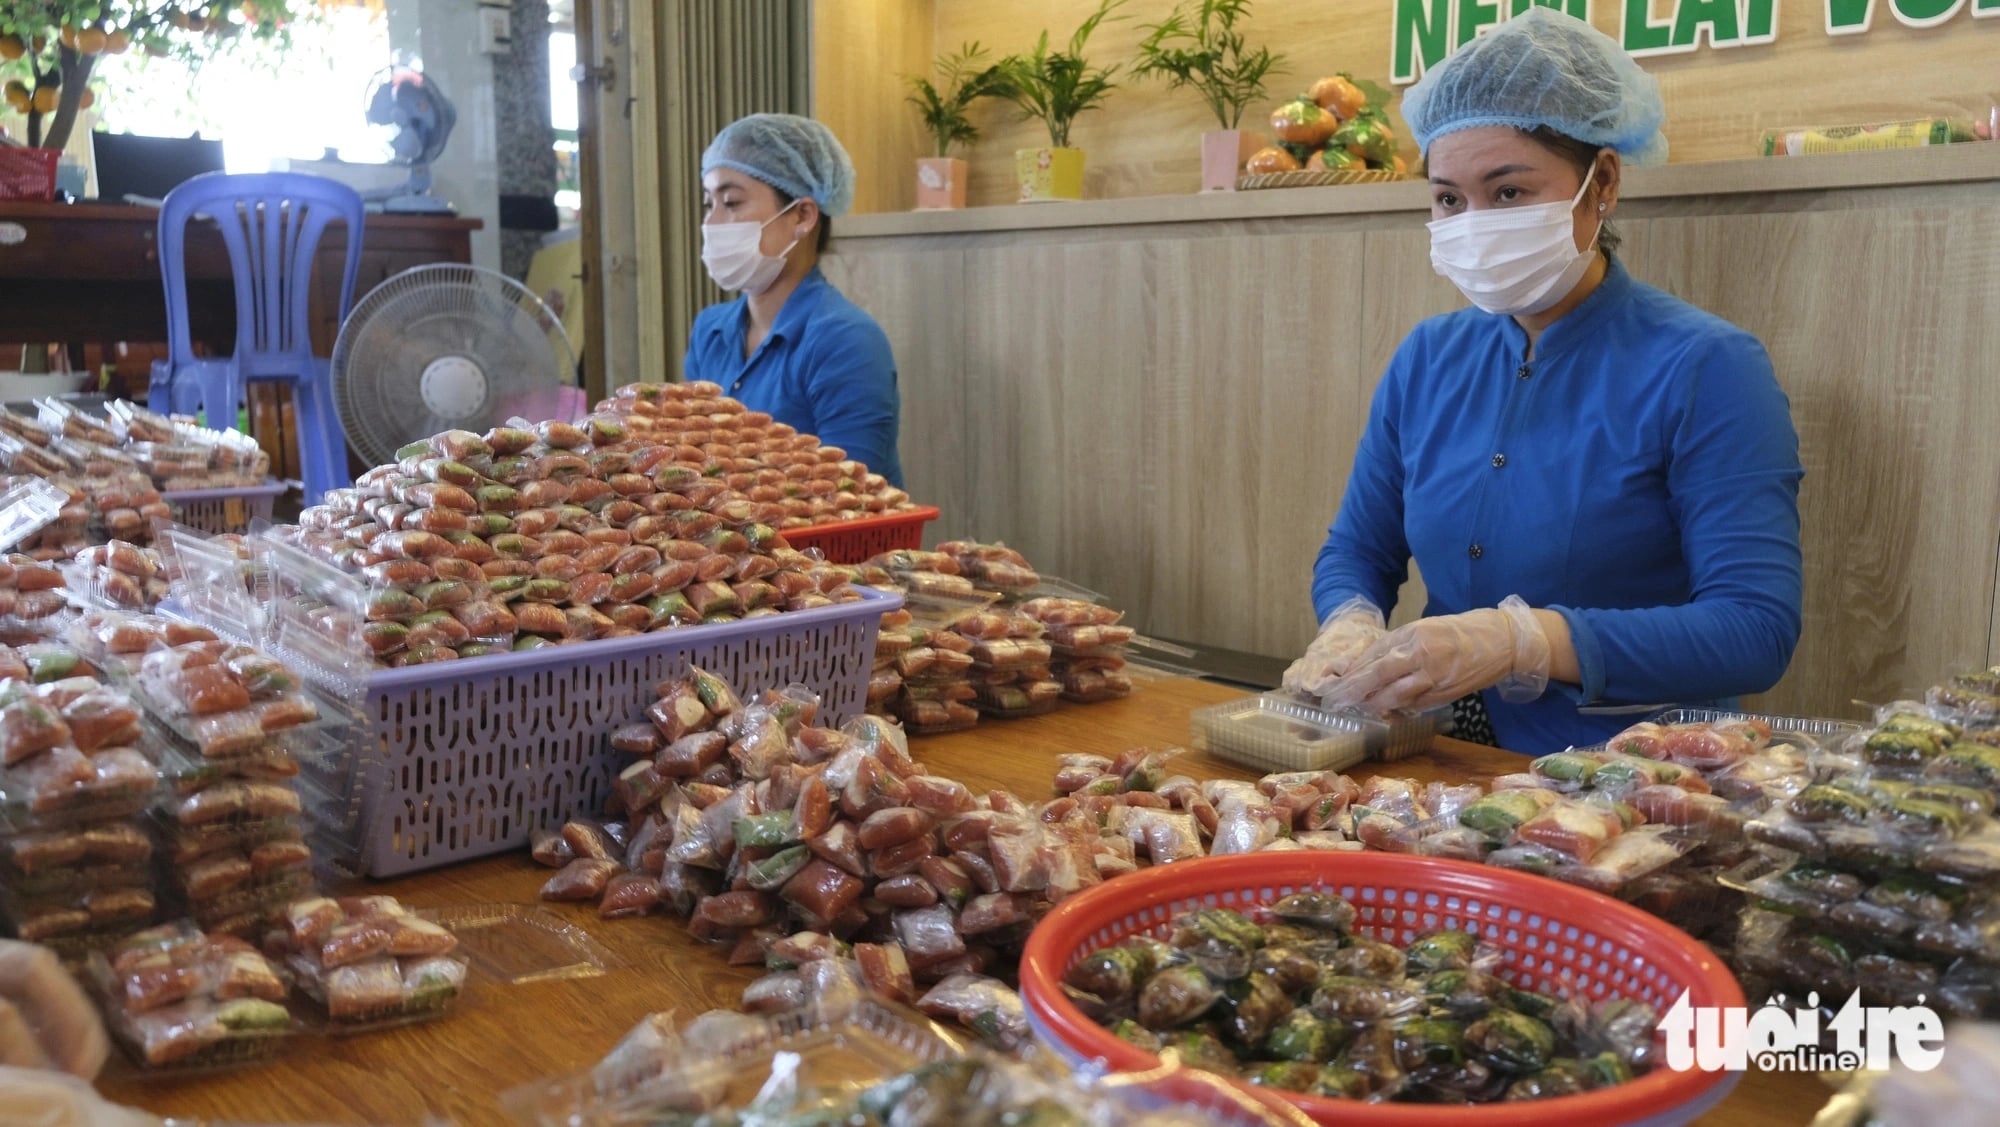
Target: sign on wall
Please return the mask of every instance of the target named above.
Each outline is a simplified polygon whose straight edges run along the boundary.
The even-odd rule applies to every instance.
[[[1618,5],[1619,41],[1635,58],[1767,44],[1777,39],[1779,0],[1600,0]],[[1393,0],[1391,81],[1399,86],[1412,83],[1452,52],[1485,31],[1534,6],[1555,8],[1584,21],[1591,20],[1592,0]],[[1913,28],[1936,27],[1968,12],[1971,18],[2000,17],[2000,0],[1818,0],[1824,7],[1827,36],[1861,35],[1872,29],[1877,8],[1887,8],[1896,23]]]

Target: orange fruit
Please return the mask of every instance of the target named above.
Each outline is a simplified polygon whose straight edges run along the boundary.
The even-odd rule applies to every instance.
[[[32,107],[32,93],[24,83],[18,80],[6,82],[5,91],[5,100],[7,105],[18,112],[25,113]]]
[[[1309,95],[1314,103],[1345,120],[1350,120],[1368,106],[1367,97],[1344,73],[1323,78],[1314,84]]]
[[[44,114],[53,113],[58,107],[60,99],[60,92],[58,88],[50,86],[38,88],[34,93],[32,103],[34,111]]]
[[[99,54],[104,51],[108,41],[108,34],[99,28],[88,28],[76,33],[76,48],[80,51],[87,54]]]
[[[1400,176],[1408,175],[1409,169],[1408,163],[1402,155],[1398,153],[1393,160],[1392,167],[1395,173]]]
[[[108,32],[105,48],[106,54],[121,55],[127,52],[131,44],[130,34],[122,30]]]
[[[13,34],[0,35],[0,60],[13,61],[21,58],[26,54],[27,45],[19,35]]]
[[[38,35],[33,38],[31,42],[32,48],[32,53],[39,56],[46,50],[47,42],[46,37]]]
[[[74,49],[77,45],[77,30],[74,26],[64,25],[59,32],[59,42],[62,47]]]
[[[89,109],[94,105],[96,98],[95,92],[87,88],[80,97],[79,106],[82,109]]]
[[[1339,126],[1339,120],[1308,99],[1298,98],[1279,107],[1272,115],[1271,122],[1277,138],[1282,141],[1316,148],[1322,146]]]
[[[1252,175],[1281,172],[1298,171],[1301,167],[1298,161],[1286,150],[1276,147],[1266,147],[1253,154],[1246,163],[1246,172]]]

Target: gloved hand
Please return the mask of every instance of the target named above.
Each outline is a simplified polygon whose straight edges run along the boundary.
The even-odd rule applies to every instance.
[[[55,1071],[0,1066],[0,1121],[12,1127],[161,1127],[163,1121],[145,1113],[108,1102],[98,1095],[85,1080]]]
[[[1520,703],[1538,698],[1547,687],[1551,663],[1551,644],[1529,606],[1517,596],[1509,596],[1499,607],[1418,620],[1385,635],[1358,658],[1324,696],[1330,707],[1353,707],[1376,716],[1394,712],[1419,712],[1444,705],[1469,693],[1498,685],[1503,699]]]
[[[63,1070],[87,1080],[95,1077],[109,1053],[108,1040],[96,1013],[80,986],[61,966],[53,952],[38,945],[0,939],[0,1065]]]
[[[1323,622],[1319,632],[1304,654],[1287,668],[1281,686],[1291,692],[1316,697],[1322,697],[1350,667],[1357,658],[1386,633],[1383,614],[1371,601],[1357,596],[1334,610]]]

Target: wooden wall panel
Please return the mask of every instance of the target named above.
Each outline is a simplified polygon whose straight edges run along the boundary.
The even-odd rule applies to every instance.
[[[929,142],[912,107],[905,104],[904,75],[927,75],[934,52],[932,0],[822,0],[812,5],[813,114],[841,139],[857,169],[855,213],[909,210],[915,205],[914,159],[929,154]]]
[[[964,365],[966,253],[957,243],[930,239],[898,251],[842,254],[843,240],[836,239],[833,253],[822,259],[822,268],[831,282],[878,321],[888,336],[897,365],[902,411],[898,445],[907,489],[915,498],[943,509],[944,523],[927,529],[941,538],[968,534],[969,493],[963,445],[966,428],[966,381]]]
[[[1339,499],[1372,391],[1397,342],[1421,318],[1458,307],[1456,294],[1430,271],[1420,215],[1388,214],[847,240],[836,278],[886,325],[899,351],[906,405],[904,453],[916,492],[947,507],[946,532],[1008,540],[1050,571],[1107,592],[1144,631],[1281,657],[1298,653],[1313,632],[1307,595],[1311,562]],[[1805,635],[1790,675],[1760,703],[1785,710],[1852,715],[1852,699],[1889,700],[1959,666],[1994,659],[2000,504],[2000,397],[1990,392],[2000,350],[2000,202],[1990,185],[1635,201],[1620,217],[1634,274],[1749,328],[1769,347],[1802,438],[1807,599]],[[1421,610],[1422,584],[1414,577],[1397,608],[1399,622]]]
[[[1630,262],[1638,275],[1742,324],[1764,341],[1791,401],[1806,473],[1800,496],[1807,586],[1804,637],[1788,676],[1766,702],[1772,707],[1850,713],[1850,700],[1887,701],[1959,666],[1985,663],[1992,635],[1995,545],[2000,542],[2000,451],[1990,438],[2000,427],[2000,400],[1991,394],[1992,357],[2000,354],[2000,325],[1980,312],[2000,300],[2000,201],[1978,209],[1882,209],[1627,221]]]
[[[1864,35],[1836,40],[1825,35],[1823,3],[1780,3],[1779,38],[1774,44],[1646,59],[1642,64],[1661,79],[1668,102],[1668,137],[1677,162],[1751,156],[1763,130],[1788,125],[1842,123],[1941,114],[1985,114],[2000,94],[1991,61],[2000,49],[2000,19],[1974,20],[1966,9],[1934,29],[1906,29],[1889,16],[1886,0],[1875,0],[1875,28]],[[1188,193],[1198,187],[1198,133],[1216,125],[1196,96],[1147,82],[1128,83],[1112,93],[1106,108],[1079,117],[1072,139],[1088,152],[1087,193],[1098,198]],[[1253,42],[1268,42],[1290,59],[1289,72],[1274,82],[1273,105],[1325,72],[1344,70],[1387,84],[1393,0],[1348,0],[1282,4],[1269,0],[1257,6],[1248,32]],[[1028,50],[1043,27],[1062,42],[1097,0],[934,0],[928,5],[832,0],[816,5],[816,18],[851,27],[847,9],[912,11],[927,5],[936,49],[975,39],[1002,53]],[[911,68],[886,66],[872,51],[821,52],[815,87],[825,105],[858,101],[881,113],[852,121],[857,163],[870,142],[858,140],[863,129],[893,134],[908,128],[912,112],[880,91]],[[1011,108],[991,104],[978,113],[986,135],[972,150],[972,204],[1004,203],[1013,200],[1012,151],[1047,143],[1039,125],[1018,122]],[[1087,54],[1092,61],[1130,63],[1142,26],[1166,14],[1171,0],[1131,0],[1126,20],[1101,27]],[[1595,0],[1592,20],[1608,34],[1617,35],[1625,4]],[[900,175],[908,161],[879,175]]]

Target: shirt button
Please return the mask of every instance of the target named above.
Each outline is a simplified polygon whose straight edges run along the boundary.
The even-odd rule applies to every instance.
[[[1523,380],[1530,378],[1531,373],[1531,369],[1529,365],[1523,364],[1517,370],[1517,377]]]
[[[1497,453],[1491,457],[1491,464],[1495,469],[1505,467],[1508,458],[1503,454]]]
[[[1476,543],[1469,546],[1468,553],[1469,557],[1475,560],[1480,559],[1483,555],[1483,547]]]

